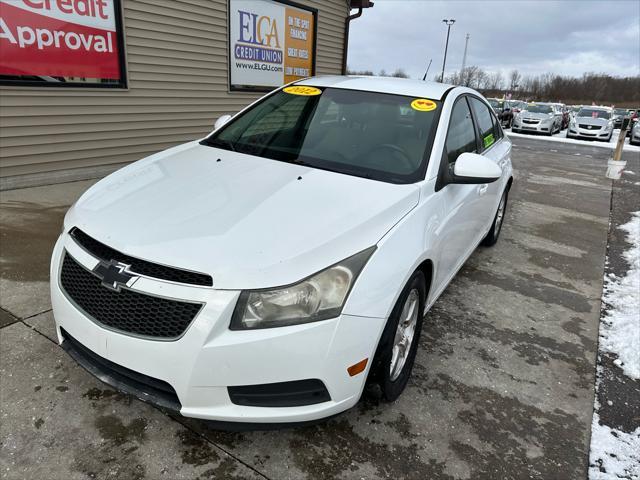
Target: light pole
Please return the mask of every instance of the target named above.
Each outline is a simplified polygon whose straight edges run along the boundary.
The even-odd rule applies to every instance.
[[[444,80],[444,73],[445,69],[447,52],[448,48],[448,44],[450,32],[451,25],[455,24],[455,19],[445,19],[441,20],[447,25],[447,34],[445,48],[443,63],[442,72],[440,80],[442,84]]]

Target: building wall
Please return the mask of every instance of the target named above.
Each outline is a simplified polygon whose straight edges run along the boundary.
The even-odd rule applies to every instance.
[[[220,115],[237,111],[261,95],[241,92],[228,92],[227,0],[123,0],[123,14],[129,90],[115,89],[16,87],[0,86],[0,177],[28,176],[40,178],[38,183],[47,183],[47,177],[61,177],[51,172],[73,169],[89,176],[94,172],[136,160],[174,145],[198,138],[212,130],[213,124]],[[299,4],[318,8],[316,74],[339,74],[342,65],[344,22],[348,13],[347,0],[296,0]]]

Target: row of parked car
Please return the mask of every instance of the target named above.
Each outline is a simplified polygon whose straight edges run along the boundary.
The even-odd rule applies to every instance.
[[[520,100],[506,100],[491,98],[489,101],[505,129],[511,128],[513,132],[518,133],[522,132],[539,133],[550,136],[568,128],[567,138],[580,138],[604,141],[611,141],[614,128],[621,128],[626,117],[632,123],[627,131],[631,144],[640,145],[640,124],[638,120],[639,109],[617,109],[601,106],[568,106],[562,103],[540,102],[527,102]]]

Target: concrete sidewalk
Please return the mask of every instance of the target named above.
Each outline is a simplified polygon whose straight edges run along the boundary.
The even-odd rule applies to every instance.
[[[210,478],[328,479],[338,478],[467,479],[584,479],[587,471],[596,346],[611,189],[611,182],[604,178],[608,150],[514,138],[514,165],[517,175],[501,240],[493,249],[478,249],[427,317],[412,380],[403,396],[391,406],[368,397],[352,410],[318,426],[278,431],[231,433],[215,431],[206,422],[169,417],[155,408],[109,389],[76,365],[55,342],[48,292],[48,259],[66,209],[91,181],[1,192],[0,333],[0,477],[9,479]]]

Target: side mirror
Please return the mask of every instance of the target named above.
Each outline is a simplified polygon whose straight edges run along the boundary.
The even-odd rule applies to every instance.
[[[461,154],[456,160],[453,172],[453,177],[449,183],[464,184],[481,184],[494,182],[500,178],[502,174],[501,167],[485,156],[473,153],[466,152]]]
[[[232,116],[228,114],[224,114],[226,115],[223,115],[217,119],[214,125],[214,131],[217,130],[227,123],[232,117]]]

